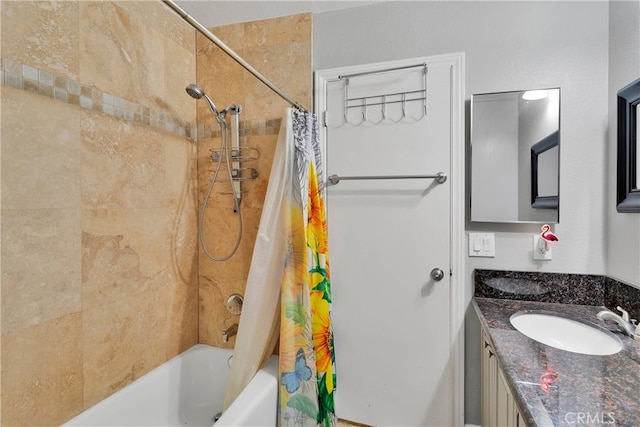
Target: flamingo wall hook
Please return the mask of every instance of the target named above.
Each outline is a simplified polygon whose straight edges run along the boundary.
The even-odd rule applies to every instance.
[[[541,233],[541,238],[538,242],[539,249],[542,254],[544,254],[551,249],[551,242],[559,241],[559,237],[549,230],[552,228],[547,224],[544,224],[541,228],[542,232]]]

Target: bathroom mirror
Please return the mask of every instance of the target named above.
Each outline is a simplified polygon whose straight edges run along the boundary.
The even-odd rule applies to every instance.
[[[559,223],[560,109],[560,88],[476,94],[471,96],[471,221],[508,223],[529,222]]]
[[[618,130],[617,178],[617,211],[625,213],[632,212],[640,212],[640,175],[639,162],[640,151],[638,147],[638,134],[640,130],[640,94],[640,78],[618,92],[617,100],[618,104]]]

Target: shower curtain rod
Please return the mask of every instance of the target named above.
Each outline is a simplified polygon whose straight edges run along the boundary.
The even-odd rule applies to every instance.
[[[177,13],[182,18],[221,49],[239,64],[293,107],[306,111],[306,109],[287,95],[253,67],[245,60],[229,47],[221,40],[205,27],[198,22],[172,0],[161,0]]]

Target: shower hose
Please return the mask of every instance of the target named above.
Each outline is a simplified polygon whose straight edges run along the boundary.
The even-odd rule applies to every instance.
[[[237,213],[238,225],[238,233],[233,247],[229,253],[223,256],[214,256],[207,247],[203,231],[203,227],[205,212],[213,189],[223,162],[223,156],[230,181],[233,179],[230,157],[229,140],[229,133],[225,118],[226,110],[221,113],[212,110],[220,127],[221,135],[220,151],[221,155],[218,157],[216,167],[203,203],[199,218],[199,239],[203,250],[207,257],[214,261],[225,261],[232,257],[238,249],[243,232],[243,224],[239,201],[240,199],[236,186],[231,185],[234,202],[234,212]]]

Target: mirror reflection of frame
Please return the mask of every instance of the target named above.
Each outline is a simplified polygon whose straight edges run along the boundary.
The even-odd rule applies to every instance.
[[[618,92],[618,124],[617,183],[617,211],[624,213],[640,212],[640,150],[638,146],[638,135],[640,131],[640,89],[640,78]]]
[[[558,183],[556,171],[558,170],[559,149],[558,142],[559,136],[557,131],[550,135],[531,147],[531,207],[541,209],[558,209]]]
[[[471,222],[524,223],[559,223],[559,212],[560,88],[476,94],[471,96]]]

